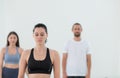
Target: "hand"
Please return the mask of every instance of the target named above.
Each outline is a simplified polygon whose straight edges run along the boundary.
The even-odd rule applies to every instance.
[[[85,78],[90,78],[90,74],[87,74]]]

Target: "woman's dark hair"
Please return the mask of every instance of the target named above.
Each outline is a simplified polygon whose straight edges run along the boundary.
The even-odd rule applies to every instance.
[[[9,36],[13,34],[14,35],[18,38],[17,39],[16,46],[19,47],[20,47],[19,40],[19,38],[16,32],[15,31],[11,31],[8,35],[7,38],[7,42],[6,46],[9,46],[10,45],[8,40]]]
[[[34,32],[36,28],[44,28],[46,33],[48,33],[47,30],[47,29],[46,25],[42,24],[43,23],[39,23],[36,25],[35,26],[33,30],[33,32]]]
[[[39,23],[38,24],[37,23],[33,29],[33,34],[36,28],[42,28],[46,30],[44,31],[48,34],[47,28],[45,24]],[[45,41],[46,44],[47,40],[47,38]]]

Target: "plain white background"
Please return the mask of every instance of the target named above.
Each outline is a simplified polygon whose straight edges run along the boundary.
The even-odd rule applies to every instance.
[[[22,48],[25,49],[31,48],[35,46],[34,39],[33,41],[32,35],[32,31],[34,26],[38,23],[44,23],[48,28],[48,41],[46,45],[50,48],[54,49],[58,51],[61,57],[62,57],[62,53],[65,42],[73,37],[71,30],[73,23],[77,22],[81,23],[83,27],[82,38],[84,38],[91,42],[92,50],[92,67],[91,78],[120,78],[120,74],[119,76],[120,70],[120,37],[119,33],[120,33],[119,29],[120,23],[120,1],[118,0],[0,0],[0,48],[4,47],[6,44],[6,38],[9,32],[13,30],[17,32],[20,38],[20,43]]]

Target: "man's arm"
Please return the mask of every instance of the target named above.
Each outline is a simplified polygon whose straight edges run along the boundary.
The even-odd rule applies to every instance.
[[[86,78],[90,78],[91,68],[91,54],[87,54],[87,69],[88,69],[87,73]]]

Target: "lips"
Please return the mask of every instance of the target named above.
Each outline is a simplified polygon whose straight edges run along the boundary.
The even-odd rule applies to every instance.
[[[15,43],[15,41],[12,41],[12,43]]]
[[[40,40],[39,38],[38,42],[42,42],[41,38]]]

